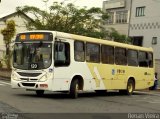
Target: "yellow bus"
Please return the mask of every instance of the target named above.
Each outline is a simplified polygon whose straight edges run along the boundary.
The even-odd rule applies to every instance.
[[[38,96],[42,96],[46,90],[50,91],[67,92],[71,95],[72,98],[77,98],[79,92],[86,91],[106,92],[108,90],[118,90],[126,94],[131,95],[135,89],[136,90],[143,89],[151,87],[154,83],[154,69],[153,52],[152,48],[147,48],[124,44],[106,40],[99,39],[77,35],[66,33],[54,31],[31,31],[17,34],[15,41],[13,52],[13,65],[12,69],[11,80],[12,88],[21,88],[29,90],[34,90]]]

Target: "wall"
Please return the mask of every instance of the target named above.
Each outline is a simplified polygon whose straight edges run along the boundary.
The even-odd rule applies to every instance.
[[[8,20],[14,20],[16,24],[16,34],[20,32],[26,31],[27,29],[25,25],[26,22],[28,22],[26,17],[23,15],[18,15],[20,16],[16,15],[14,16],[13,16],[7,19]],[[0,61],[3,57],[3,53],[5,50],[5,45],[3,41],[3,36],[4,35],[0,34]],[[6,21],[0,21],[0,30],[6,27],[5,22]],[[15,37],[11,40],[14,41]]]
[[[129,36],[143,36],[143,46],[146,47],[152,47],[154,51],[154,57],[156,61],[156,73],[157,71],[160,79],[160,49],[159,51],[160,45],[160,11],[159,13],[160,0],[147,0],[147,3],[146,0],[133,0],[132,7],[131,16],[130,27],[130,31]],[[144,10],[145,15],[144,16],[136,17],[136,7],[143,7],[141,6],[145,6],[145,12]],[[152,39],[153,37],[157,37],[157,44],[152,44]]]
[[[130,11],[131,0],[111,0],[108,2],[109,1],[104,1],[103,4],[103,11],[106,12],[114,12],[114,19],[114,23],[112,24],[107,24],[107,23],[106,21],[104,27],[107,29],[111,27],[116,29],[120,34],[124,34],[128,36],[128,29],[129,25]],[[119,11],[128,11],[128,14],[127,23],[116,23],[115,21],[116,21],[115,17],[116,19],[115,15],[116,17],[115,13]],[[120,1],[125,1],[125,6],[123,7],[119,7],[111,9],[108,9],[104,8],[108,5],[107,4],[109,5],[111,1],[111,5],[113,1],[114,2],[119,2]]]

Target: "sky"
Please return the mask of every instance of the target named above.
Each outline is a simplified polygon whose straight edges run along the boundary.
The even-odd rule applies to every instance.
[[[88,8],[94,7],[98,7],[102,8],[102,4],[104,0],[1,0],[0,7],[0,17],[11,13],[15,12],[16,7],[21,6],[27,5],[31,6],[35,6],[40,8],[44,10],[46,9],[46,6],[50,6],[53,2],[64,2],[64,4],[70,3],[74,3],[74,5],[78,7],[82,7],[86,6]],[[44,1],[48,1],[49,2],[44,2]]]

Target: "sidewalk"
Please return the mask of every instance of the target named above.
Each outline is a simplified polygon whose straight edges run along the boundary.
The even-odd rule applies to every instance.
[[[9,81],[11,81],[11,78],[9,77],[4,77],[0,76],[0,80]]]
[[[17,109],[5,103],[0,101],[0,113],[18,113],[21,112]],[[0,118],[1,119],[1,116]]]
[[[5,80],[10,81],[11,71],[12,70],[3,70],[5,69],[2,70],[1,68],[0,73],[0,80]]]
[[[144,94],[156,96],[160,96],[160,88],[156,89],[158,90],[148,90],[150,89],[146,90],[148,89],[144,90],[139,90],[133,91],[141,94]]]
[[[152,92],[160,92],[160,88],[158,88],[154,90],[145,89],[143,90],[137,90],[139,91]]]

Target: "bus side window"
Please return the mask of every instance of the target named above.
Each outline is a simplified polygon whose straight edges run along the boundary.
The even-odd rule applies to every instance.
[[[148,67],[148,59],[147,52],[141,51],[140,50],[138,56],[139,62],[139,66],[142,67]]]
[[[102,55],[101,56],[102,63],[107,64],[114,64],[114,47],[112,46],[102,45],[101,48]]]
[[[152,69],[153,65],[153,54],[149,52],[148,55],[148,61],[149,67],[151,67]]]
[[[87,62],[98,63],[100,62],[100,45],[99,44],[91,43],[87,43],[86,46],[86,60]]]
[[[74,57],[75,61],[84,62],[85,60],[85,46],[84,42],[79,41],[75,41],[74,44]]]
[[[129,49],[128,52],[128,65],[131,66],[138,66],[138,52],[135,50],[133,50]]]
[[[54,62],[55,66],[68,66],[70,63],[70,47],[69,43],[61,42],[55,42],[54,53]]]
[[[115,64],[120,65],[127,65],[127,57],[126,54],[127,56],[126,49],[124,48],[116,47],[115,50]]]

